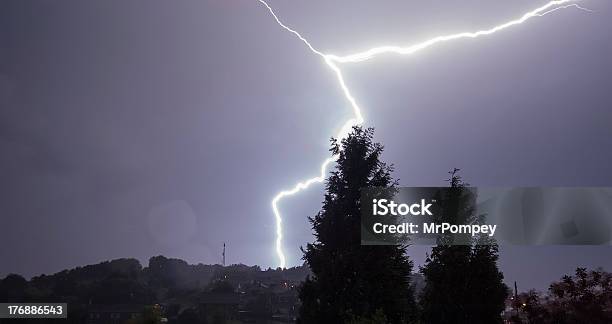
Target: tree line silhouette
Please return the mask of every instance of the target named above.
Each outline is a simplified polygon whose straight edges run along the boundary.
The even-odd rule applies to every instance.
[[[393,190],[399,183],[392,178],[393,166],[381,161],[383,146],[373,140],[374,129],[354,127],[350,135],[341,141],[332,139],[330,152],[338,157],[336,167],[326,181],[326,193],[321,210],[310,220],[316,241],[303,248],[304,259],[312,272],[300,290],[301,305],[299,323],[469,323],[484,324],[510,322],[515,323],[612,323],[612,288],[610,284],[610,274],[597,272],[586,275],[583,269],[579,271],[577,280],[565,278],[551,286],[552,303],[559,306],[549,310],[531,294],[523,307],[506,308],[510,292],[498,267],[498,245],[486,236],[468,239],[466,245],[449,245],[449,237],[441,236],[419,271],[424,276],[425,285],[421,293],[415,293],[409,275],[413,270],[413,264],[406,253],[406,246],[360,246],[360,189],[366,187],[385,187]],[[441,212],[437,220],[453,223],[470,223],[478,218],[471,202],[474,196],[458,173],[459,169],[450,171],[449,188],[443,197],[438,197]],[[587,291],[577,292],[577,287],[582,287]],[[585,276],[591,278],[591,283],[585,282]]]

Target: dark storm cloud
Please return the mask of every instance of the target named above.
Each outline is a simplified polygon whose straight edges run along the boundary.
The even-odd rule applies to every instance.
[[[117,257],[134,256],[143,259],[161,253],[203,263],[219,262],[221,243],[228,242],[228,261],[274,266],[274,223],[269,204],[274,193],[313,173],[327,153],[327,141],[351,112],[330,72],[320,60],[278,26],[256,1],[4,1],[0,6],[0,157],[2,223],[0,258],[0,273],[17,272],[30,275]],[[610,185],[611,98],[609,92],[612,46],[609,35],[611,4],[603,1],[583,2],[597,12],[591,14],[571,9],[548,16],[489,38],[441,45],[408,58],[386,57],[360,65],[344,66],[347,81],[363,108],[369,125],[377,127],[376,137],[386,145],[385,159],[395,164],[402,185],[440,185],[448,169],[461,166],[468,181],[476,185]],[[385,43],[409,44],[441,33],[484,28],[520,15],[545,1],[482,2],[478,1],[427,3],[391,1],[373,3],[369,1],[272,1],[281,16],[323,50],[341,54]],[[608,249],[547,249],[532,252],[509,250],[502,262],[508,279],[527,280],[516,264],[531,264],[538,277],[527,283],[534,287],[570,271],[575,265],[612,266],[604,263]],[[312,239],[306,218],[320,206],[322,188],[313,188],[299,197],[284,202],[286,245],[291,265],[299,263],[299,246]],[[424,252],[412,251],[420,261]],[[538,264],[543,260],[555,268]]]

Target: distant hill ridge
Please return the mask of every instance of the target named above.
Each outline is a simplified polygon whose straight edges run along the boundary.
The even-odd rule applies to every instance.
[[[12,274],[0,281],[0,297],[4,300],[46,300],[75,299],[89,303],[103,304],[108,303],[139,303],[146,304],[206,289],[215,279],[223,279],[236,286],[241,283],[252,281],[285,281],[298,282],[303,281],[310,272],[306,266],[283,269],[270,269],[262,271],[260,267],[235,264],[230,266],[197,264],[193,265],[183,260],[161,256],[156,256],[149,259],[148,267],[143,268],[138,260],[131,258],[117,259],[61,271],[54,274],[35,276],[29,281],[18,275]]]

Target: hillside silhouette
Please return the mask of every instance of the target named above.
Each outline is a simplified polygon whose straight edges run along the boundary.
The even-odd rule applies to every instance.
[[[183,260],[156,256],[149,259],[148,266],[143,267],[138,260],[129,258],[113,260],[62,271],[54,274],[36,276],[28,280],[17,274],[10,274],[0,281],[0,301],[5,302],[65,302],[69,304],[68,323],[124,323],[125,321],[108,321],[108,317],[132,318],[136,321],[143,321],[148,307],[155,306],[176,323],[192,323],[195,318],[199,322],[211,322],[201,318],[202,309],[214,305],[222,305],[208,312],[214,315],[218,310],[223,317],[242,303],[242,316],[265,320],[275,316],[281,319],[291,320],[295,316],[294,311],[297,304],[297,288],[310,272],[307,267],[303,266],[286,269],[271,269],[263,270],[258,266],[250,266],[239,264],[224,266],[220,265],[190,264]],[[28,320],[27,322],[38,323],[43,320]],[[0,323],[13,323],[8,320],[0,320]],[[55,321],[67,320],[45,320],[44,322]],[[229,310],[225,309],[227,305],[231,306]],[[20,319],[20,323],[27,323]]]

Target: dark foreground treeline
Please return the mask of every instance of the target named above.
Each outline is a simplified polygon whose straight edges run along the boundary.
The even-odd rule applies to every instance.
[[[560,282],[552,284],[548,294],[541,296],[533,292],[517,295],[504,284],[502,272],[498,268],[498,248],[496,242],[485,236],[466,239],[467,244],[458,246],[448,245],[448,237],[441,236],[422,267],[415,270],[404,245],[379,246],[361,245],[360,229],[361,223],[360,197],[362,187],[381,187],[392,192],[398,183],[392,177],[393,167],[381,161],[383,145],[373,142],[373,130],[355,127],[350,135],[341,141],[332,140],[331,153],[337,157],[336,167],[326,180],[326,191],[321,210],[309,219],[316,239],[302,249],[306,267],[273,271],[229,271],[219,266],[192,266],[162,258],[152,259],[148,267],[143,269],[133,260],[117,260],[123,270],[117,271],[112,263],[60,273],[49,278],[37,277],[28,282],[16,277],[4,279],[0,291],[22,294],[25,299],[48,301],[59,300],[74,304],[70,321],[77,323],[158,323],[164,321],[179,323],[281,323],[285,322],[347,324],[415,323],[439,324],[552,323],[561,324],[590,323],[597,324],[612,323],[612,276],[607,272],[578,269],[575,275],[562,278]],[[449,190],[436,199],[436,221],[465,224],[477,222],[479,218],[472,207],[473,195],[455,169],[449,173]],[[421,273],[423,284],[415,283],[415,273]],[[135,304],[141,308],[137,311],[125,306]],[[116,305],[109,309],[100,305]]]
[[[279,289],[286,282],[291,285],[285,291],[297,296],[296,289],[310,273],[306,266],[282,270],[262,270],[258,267],[235,265],[224,267],[220,265],[190,265],[181,260],[158,256],[150,259],[149,267],[143,268],[136,259],[120,259],[63,271],[52,275],[37,276],[28,281],[19,275],[11,274],[0,280],[0,302],[69,302],[69,320],[0,320],[0,323],[40,323],[45,322],[74,323],[161,323],[164,317],[171,323],[246,323],[253,322],[232,314],[222,314],[212,321],[207,321],[207,316],[199,311],[199,303],[204,302],[201,297],[213,295],[216,291],[220,296],[227,296],[227,292],[242,292],[242,302],[238,299],[237,312],[252,311],[254,307],[258,312],[254,318],[256,323],[274,323],[291,322],[293,318],[273,321],[274,310],[268,309],[268,315],[264,309],[274,307],[268,297],[261,303],[247,303],[263,296],[271,297],[275,293],[261,294],[262,290],[254,291],[247,286],[257,283],[257,288],[270,287],[279,295]],[[547,293],[537,292],[533,290],[510,296],[506,301],[501,318],[507,323],[609,323],[612,318],[612,274],[601,270],[588,271],[579,267],[573,276],[565,276],[559,281],[552,283]],[[352,318],[351,323],[387,323],[388,319],[381,311],[368,320]],[[109,314],[127,314],[130,319],[111,321],[106,318],[89,318],[102,310]],[[417,288],[414,295],[421,296],[423,289]],[[293,299],[294,306],[299,307],[299,300]],[[412,280],[422,280],[421,276],[415,275]],[[482,292],[472,291],[479,296]]]
[[[150,259],[147,267],[142,267],[137,259],[119,259],[62,271],[56,274],[36,276],[29,281],[14,273],[0,280],[0,302],[68,302],[68,320],[0,320],[0,323],[39,323],[43,322],[80,323],[160,323],[163,318],[172,323],[230,323],[240,321],[239,311],[250,313],[244,317],[262,322],[272,318],[274,312],[284,311],[287,316],[289,307],[297,305],[297,286],[309,274],[308,267],[262,270],[257,266],[233,265],[229,266],[196,264],[191,266],[182,260],[158,256]]]
[[[304,259],[313,273],[301,286],[299,319],[300,323],[422,323],[435,324],[454,323],[469,324],[518,323],[612,323],[612,300],[609,274],[602,272],[592,272],[585,278],[585,270],[579,269],[576,278],[567,277],[552,286],[549,298],[540,299],[540,305],[535,299],[519,304],[503,281],[503,275],[498,266],[498,245],[489,236],[460,238],[465,245],[449,246],[451,238],[441,235],[419,271],[425,279],[422,291],[415,291],[412,279],[413,265],[407,254],[405,246],[381,246],[361,245],[361,188],[385,188],[379,192],[394,192],[399,182],[392,177],[393,166],[382,162],[383,145],[373,142],[373,129],[354,127],[349,136],[340,141],[332,139],[330,152],[337,157],[335,168],[326,180],[326,191],[321,210],[310,219],[316,240],[304,248]],[[479,222],[481,218],[473,209],[474,194],[458,173],[458,168],[449,172],[448,190],[441,191],[436,198],[437,212],[432,216],[437,223],[472,224]]]
[[[513,323],[531,323],[538,324],[561,323],[612,323],[612,273],[601,270],[594,270],[588,271],[583,268],[578,268],[573,276],[569,275],[564,276],[560,281],[552,283],[547,293],[540,293],[533,290],[519,294],[511,299],[509,315]]]

